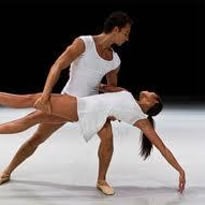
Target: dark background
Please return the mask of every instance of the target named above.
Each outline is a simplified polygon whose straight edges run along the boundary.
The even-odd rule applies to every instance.
[[[62,2],[54,3],[31,2],[27,3],[21,2],[17,3],[7,2],[0,4],[0,50],[1,54],[0,69],[0,91],[19,93],[26,93],[42,91],[50,67],[55,60],[72,40],[79,35],[84,34],[95,34],[101,32],[102,27],[105,19],[109,13],[115,10],[122,10],[128,13],[135,21],[130,37],[130,41],[116,50],[119,54],[122,60],[121,69],[119,75],[119,85],[131,90],[132,91],[143,89],[153,89],[160,93],[164,98],[174,100],[172,99],[205,101],[204,60],[202,53],[204,53],[204,34],[203,29],[205,24],[204,15],[204,0],[182,1],[133,1],[127,1],[109,1],[105,2],[69,3]],[[55,92],[59,92],[69,77],[68,70],[62,72],[61,78],[54,89]]]

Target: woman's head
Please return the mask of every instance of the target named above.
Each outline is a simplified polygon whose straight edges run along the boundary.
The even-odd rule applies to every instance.
[[[163,107],[163,105],[161,99],[158,94],[154,93],[156,92],[145,91],[141,91],[139,95],[139,101],[142,107],[144,112],[149,116],[155,116],[159,113],[160,113]]]
[[[163,105],[160,97],[154,92],[145,91],[141,91],[139,96],[139,100],[144,109],[144,111],[148,116],[147,118],[154,129],[154,121],[152,117],[153,116],[155,116],[160,113],[163,107]],[[143,158],[146,159],[150,154],[153,147],[151,142],[150,141],[145,135],[146,134],[142,133],[141,149],[140,153]]]

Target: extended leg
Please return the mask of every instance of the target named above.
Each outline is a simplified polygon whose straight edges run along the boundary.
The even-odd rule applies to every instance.
[[[107,121],[103,128],[102,128],[98,134],[101,140],[98,151],[99,163],[99,171],[98,175],[97,188],[107,195],[112,195],[115,193],[113,188],[106,182],[106,174],[112,157],[113,151],[113,136],[112,129],[110,121]]]
[[[45,123],[51,123],[53,124],[58,123],[62,123],[67,121],[63,118],[51,115],[46,114],[41,111],[35,111],[30,113],[24,117],[11,121],[4,123],[0,124],[0,134],[9,134],[16,133],[24,131],[29,128],[37,124],[38,123],[44,122]]]
[[[13,94],[4,92],[0,92],[0,105],[16,108],[23,108],[32,107],[32,106],[37,99],[38,98],[40,97],[41,93],[27,94]]]
[[[41,123],[43,124],[40,124],[37,130],[31,138],[29,139],[23,144],[21,146],[9,164],[0,175],[0,184],[2,184],[10,180],[10,176],[13,171],[21,164],[30,156],[31,156],[40,144],[42,143],[51,136],[51,134],[61,127],[65,123],[55,124]]]

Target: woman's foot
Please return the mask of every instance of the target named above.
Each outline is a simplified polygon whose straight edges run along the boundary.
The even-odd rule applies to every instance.
[[[5,173],[0,173],[0,185],[5,183],[9,181],[10,181],[10,175],[4,174]]]
[[[96,184],[97,189],[99,189],[103,194],[108,195],[114,195],[115,193],[114,189],[105,181],[103,180],[98,180],[97,185]]]

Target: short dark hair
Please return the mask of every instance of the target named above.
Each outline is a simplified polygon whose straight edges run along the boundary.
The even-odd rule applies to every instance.
[[[103,31],[106,33],[110,33],[115,26],[119,27],[119,29],[120,29],[124,27],[128,24],[132,25],[133,23],[133,21],[130,16],[126,13],[122,11],[114,11],[116,12],[112,12],[107,18],[104,23],[104,26]]]

